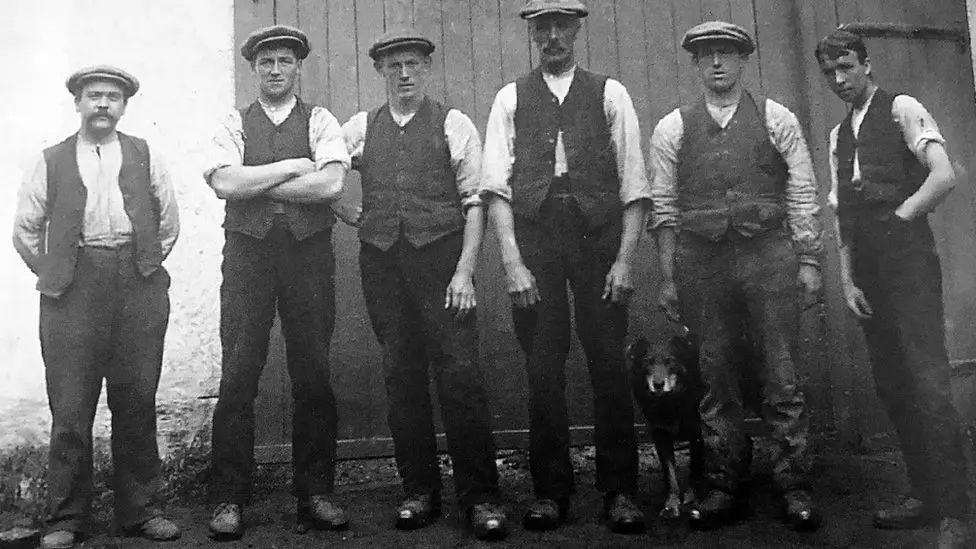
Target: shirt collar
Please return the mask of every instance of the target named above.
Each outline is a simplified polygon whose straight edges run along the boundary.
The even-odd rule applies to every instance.
[[[274,106],[264,100],[263,98],[259,97],[258,101],[262,108],[268,113],[289,112],[292,110],[297,102],[297,98],[295,95],[291,95],[289,99],[283,104],[278,106]]]

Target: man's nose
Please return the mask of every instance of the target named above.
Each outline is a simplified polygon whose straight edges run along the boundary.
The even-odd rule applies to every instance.
[[[835,83],[839,85],[844,83],[846,79],[845,75],[840,71],[836,71],[834,74],[834,79]]]
[[[554,40],[558,38],[558,32],[556,27],[550,27],[548,31],[548,36],[550,40]]]
[[[399,72],[399,76],[401,80],[406,80],[409,76],[409,71],[408,67],[404,65],[405,66],[401,66]]]
[[[280,74],[281,71],[281,67],[278,61],[275,61],[272,66],[271,69],[271,74]]]
[[[107,97],[105,96],[100,96],[96,101],[96,107],[99,108],[107,108],[109,105],[109,101]]]
[[[719,67],[721,64],[721,58],[719,53],[714,51],[711,55],[712,59],[712,63],[713,67]]]

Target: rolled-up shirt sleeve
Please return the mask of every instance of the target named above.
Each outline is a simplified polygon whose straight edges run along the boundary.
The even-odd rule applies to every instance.
[[[613,79],[607,79],[604,88],[604,107],[610,127],[611,139],[615,149],[620,185],[619,196],[622,203],[626,205],[638,200],[651,199],[651,189],[647,177],[641,146],[641,137],[638,118],[631,98],[625,87],[619,82]]]
[[[16,250],[31,270],[36,273],[36,260],[44,251],[44,240],[47,218],[47,167],[43,155],[39,155],[36,161],[32,162],[32,168],[25,171],[21,186],[18,192],[17,205],[14,218],[13,237]]]
[[[652,203],[650,223],[650,229],[656,229],[662,227],[676,227],[680,216],[677,201],[678,197],[676,184],[677,156],[682,144],[683,134],[683,122],[679,110],[676,109],[666,115],[657,123],[649,141],[648,166],[652,173],[651,192]]]
[[[469,117],[458,110],[450,109],[445,120],[445,137],[450,151],[451,163],[456,175],[457,190],[461,199],[461,209],[466,212],[469,207],[481,205],[482,201],[479,188],[481,183],[482,148],[480,136],[474,124]]]
[[[497,93],[490,111],[486,129],[482,166],[480,193],[496,195],[508,201],[512,200],[512,190],[510,182],[514,160],[514,115],[516,107],[517,96],[515,83],[509,83]]]
[[[346,148],[347,153],[354,161],[353,165],[358,164],[358,159],[362,156],[365,140],[368,112],[362,111],[355,114],[345,123],[341,127]]]
[[[911,150],[923,165],[927,165],[927,159],[925,151],[927,145],[933,141],[944,145],[945,141],[934,119],[924,106],[916,99],[907,95],[897,95],[892,102],[892,119],[901,129],[906,146]]]
[[[350,169],[351,163],[343,131],[337,119],[325,107],[315,106],[312,111],[309,121],[309,143],[316,169],[321,170],[328,164],[334,162],[341,163],[346,170]]]
[[[241,116],[237,110],[230,112],[217,126],[210,144],[208,152],[207,164],[203,173],[204,178],[209,184],[214,172],[221,168],[229,166],[239,166],[243,164],[245,140]]]
[[[819,215],[820,209],[818,204],[815,178],[811,157],[798,120],[794,114],[783,106],[767,98],[766,105],[767,124],[771,140],[788,167],[788,176],[786,188],[787,222],[792,235],[794,247],[802,263],[819,265],[819,257],[823,250],[823,231]]]
[[[159,228],[158,233],[164,259],[168,256],[176,242],[180,231],[179,212],[174,185],[165,155],[161,155],[158,148],[151,148],[150,159],[150,181],[151,189],[158,202],[160,211]]]

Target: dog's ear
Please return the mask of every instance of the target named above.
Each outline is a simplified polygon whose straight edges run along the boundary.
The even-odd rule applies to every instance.
[[[627,358],[633,361],[641,360],[646,357],[649,349],[649,344],[647,338],[642,337],[628,346],[626,353]]]

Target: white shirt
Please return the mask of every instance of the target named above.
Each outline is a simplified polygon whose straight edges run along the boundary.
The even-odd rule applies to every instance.
[[[611,141],[615,151],[620,184],[619,196],[622,203],[626,205],[636,200],[650,198],[650,189],[646,176],[644,162],[640,146],[640,132],[638,119],[631,99],[625,87],[618,81],[608,78],[604,87],[604,111],[610,127]],[[513,82],[506,85],[497,93],[489,115],[486,131],[484,153],[482,165],[483,174],[481,191],[492,193],[510,201],[513,196],[510,181],[515,156],[514,149],[515,128],[514,116],[517,105],[517,84]],[[543,79],[549,89],[561,104],[564,100],[572,83],[576,70],[576,66],[558,75],[543,73]],[[558,133],[555,151],[554,176],[564,174],[567,170],[565,149],[561,132]]]

